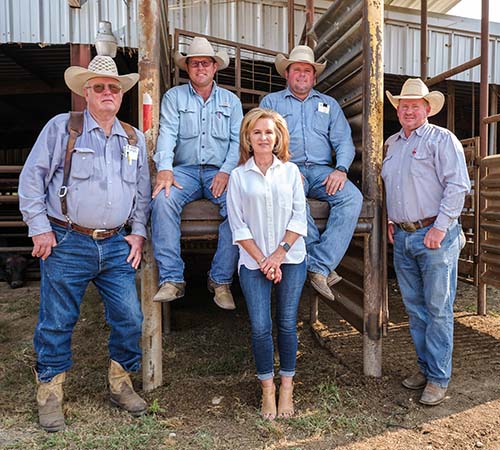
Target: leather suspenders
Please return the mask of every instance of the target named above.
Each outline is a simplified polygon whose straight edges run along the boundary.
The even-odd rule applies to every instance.
[[[82,134],[84,118],[83,112],[71,111],[67,126],[68,127],[69,137],[66,149],[64,164],[63,183],[59,190],[58,194],[61,202],[61,210],[63,215],[65,216],[69,223],[72,223],[67,214],[67,198],[69,177],[71,169],[72,157],[74,150],[76,139]],[[137,135],[133,127],[127,123],[120,121],[123,128],[127,135],[128,144],[134,146],[138,143]]]

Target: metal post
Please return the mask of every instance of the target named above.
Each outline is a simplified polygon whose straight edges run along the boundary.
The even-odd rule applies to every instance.
[[[383,2],[376,0],[364,0],[363,9],[363,54],[364,58],[363,91],[363,115],[365,119],[363,125],[363,195],[374,203],[374,215],[372,231],[364,240],[364,257],[370,264],[365,264],[364,283],[364,309],[363,351],[364,371],[365,375],[378,377],[382,376],[382,324],[381,316],[382,306],[386,293],[386,280],[383,276],[385,263],[385,248],[382,243],[385,226],[382,222],[382,184],[380,175],[381,171],[383,151],[383,86],[384,82],[383,65]]]
[[[489,0],[482,0],[481,38],[481,68],[480,99],[480,156],[481,160],[487,156],[488,142],[488,125],[482,120],[488,116],[488,105],[489,83],[488,79],[489,71]],[[482,315],[486,315],[486,284],[480,281],[478,287],[478,314]],[[479,265],[479,272],[480,278],[485,266],[481,262],[481,249],[479,249],[480,256]],[[483,210],[485,206],[484,198],[480,195],[479,202],[479,211]],[[484,238],[484,232],[479,228],[479,235],[480,247]],[[480,173],[480,180],[484,177],[485,173]]]
[[[75,66],[88,67],[91,57],[90,45],[82,44],[70,44],[70,58],[71,66]],[[86,106],[86,102],[84,98],[72,92],[71,95],[71,109],[74,111],[83,111]]]
[[[314,42],[310,36],[309,33],[313,26],[314,22],[314,0],[306,0],[306,21],[305,25],[306,43],[309,47],[314,48]]]
[[[160,97],[160,16],[161,0],[139,0],[139,9],[138,31],[139,39],[139,71],[140,75],[139,90],[139,98],[141,102],[147,92],[152,100],[152,127],[145,132],[146,146],[149,157],[150,169],[154,174],[154,165],[151,158],[154,151],[158,128]],[[141,266],[141,297],[142,309],[144,317],[142,339],[143,361],[143,391],[150,391],[162,384],[162,318],[161,303],[153,303],[152,299],[157,287],[157,270],[152,250],[151,241],[147,240],[144,249],[143,260]],[[142,113],[142,104],[139,110],[141,127],[143,122]]]
[[[428,75],[427,58],[427,47],[428,25],[428,13],[427,0],[421,0],[421,41],[420,39],[421,47],[420,51],[421,63],[421,78],[424,82],[426,80]]]
[[[295,31],[294,10],[294,0],[288,0],[288,52],[290,53],[295,45],[295,40],[294,35]]]

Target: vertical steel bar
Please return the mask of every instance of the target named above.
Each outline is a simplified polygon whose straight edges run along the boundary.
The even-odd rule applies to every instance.
[[[453,81],[448,81],[447,86],[448,84],[447,91],[447,127],[450,131],[455,132],[455,85]]]
[[[160,98],[160,16],[161,0],[139,0],[139,9],[138,31],[139,39],[139,59],[138,64],[140,76],[139,89],[139,98],[142,102],[145,93],[150,95],[153,107],[151,128],[145,132],[146,146],[149,157],[150,169],[154,174],[154,165],[151,158],[153,154],[158,130],[158,125]],[[157,287],[157,270],[152,250],[151,241],[147,240],[145,245],[141,270],[141,301],[144,318],[142,339],[143,361],[143,391],[150,391],[162,384],[162,318],[161,303],[153,303],[152,299]],[[142,129],[142,105],[140,105],[140,124]]]
[[[288,52],[290,53],[293,48],[295,44],[295,40],[294,35],[295,31],[294,8],[294,0],[288,0]]]
[[[479,116],[480,122],[480,156],[481,160],[487,156],[488,142],[488,125],[482,121],[488,114],[488,105],[489,83],[488,79],[489,71],[489,0],[482,0],[481,38],[481,71],[480,94],[480,112]],[[486,285],[480,278],[478,289],[478,314],[482,315],[486,315]],[[481,245],[485,238],[484,233],[480,228],[479,233],[480,250],[479,248],[479,273],[481,274],[484,266],[481,262]],[[479,201],[479,211],[484,210],[484,200],[480,194]],[[485,176],[484,168],[480,173],[480,180]]]
[[[365,375],[379,377],[382,373],[382,324],[381,316],[382,306],[386,293],[386,281],[383,276],[385,263],[385,250],[382,246],[385,224],[382,224],[382,184],[380,176],[383,152],[383,84],[384,80],[383,67],[383,2],[376,0],[364,0],[363,9],[363,56],[364,60],[363,79],[363,158],[362,162],[363,174],[363,193],[366,199],[374,201],[374,215],[371,233],[364,238],[364,309],[363,356]]]
[[[70,44],[70,61],[72,66],[88,67],[91,58],[91,54],[90,45],[82,44]],[[72,92],[71,95],[71,109],[74,111],[83,111],[86,106],[86,102],[84,98]]]
[[[306,0],[306,22],[305,27],[306,43],[309,47],[314,48],[314,43],[313,39],[309,36],[309,33],[313,26],[314,22],[314,0]]]
[[[488,149],[488,155],[496,155],[497,139],[497,128],[498,122],[494,122],[489,124],[489,129],[488,138],[489,142]],[[489,114],[492,116],[498,114],[498,89],[496,85],[492,84],[490,92],[490,105]]]
[[[424,82],[426,80],[428,75],[427,58],[427,53],[428,21],[428,13],[427,0],[421,0],[421,18],[420,41],[421,49],[420,47],[421,70],[421,78]]]

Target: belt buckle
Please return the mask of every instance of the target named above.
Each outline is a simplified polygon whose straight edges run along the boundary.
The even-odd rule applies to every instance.
[[[404,231],[412,233],[418,230],[413,222],[402,222],[404,223],[400,223],[399,225]]]
[[[92,238],[95,240],[100,240],[105,238],[103,237],[98,236],[99,233],[102,233],[107,231],[109,230],[103,229],[94,229],[92,233]]]

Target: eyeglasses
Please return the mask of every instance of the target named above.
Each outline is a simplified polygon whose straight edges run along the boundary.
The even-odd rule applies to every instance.
[[[87,86],[84,88],[88,89],[91,88],[95,93],[100,94],[104,92],[106,88],[107,89],[113,94],[117,94],[121,92],[122,88],[120,85],[116,84],[112,84],[96,83],[97,84]]]
[[[192,60],[188,60],[188,65],[192,68],[196,68],[200,66],[204,67],[202,68],[207,68],[214,63],[212,62],[214,61],[204,60],[200,61]]]

